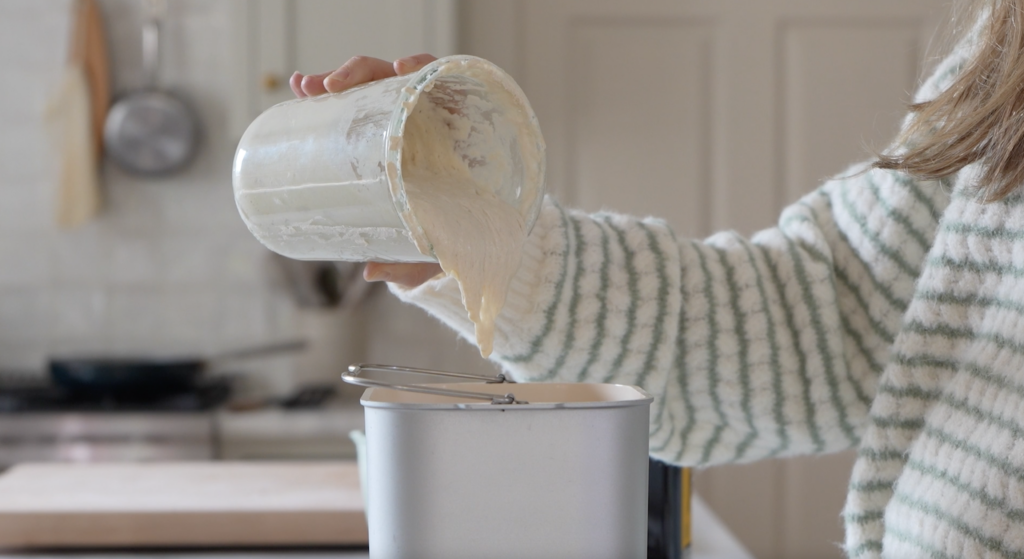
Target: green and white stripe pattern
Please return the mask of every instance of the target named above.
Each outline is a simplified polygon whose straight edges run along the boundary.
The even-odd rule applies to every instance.
[[[702,241],[677,238],[664,222],[609,214],[591,215],[565,210],[548,200],[531,235],[495,336],[496,359],[518,379],[531,381],[614,382],[640,385],[655,396],[650,425],[651,454],[678,464],[697,466],[859,448],[846,507],[847,553],[854,558],[903,558],[1024,557],[1024,195],[994,204],[979,204],[967,194],[976,170],[969,167],[948,182],[918,182],[896,172],[851,169],[784,211],[778,226],[747,239],[727,232]],[[392,289],[400,298],[423,307],[472,341],[474,335],[453,279],[437,279],[413,290]],[[918,95],[925,98],[945,86],[963,63],[963,47],[942,63]]]

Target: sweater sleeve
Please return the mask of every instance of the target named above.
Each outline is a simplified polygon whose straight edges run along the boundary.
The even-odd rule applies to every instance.
[[[496,327],[494,359],[519,381],[610,382],[639,385],[654,396],[650,426],[650,454],[672,463],[693,466],[835,451],[856,446],[863,431],[879,377],[945,206],[949,203],[946,184],[914,180],[900,173],[862,167],[851,169],[784,210],[777,226],[747,238],[727,231],[704,240],[677,238],[664,221],[609,214],[589,214],[563,209],[548,198],[533,230]],[[473,342],[473,332],[454,279],[438,277],[415,289],[390,288],[400,299],[421,306]],[[956,59],[945,60],[921,91],[935,91],[955,73]]]
[[[662,220],[563,210],[548,199],[532,234],[495,331],[495,358],[518,381],[614,382],[639,385],[656,397],[651,414],[651,451],[656,457],[684,465],[703,465],[844,449],[856,444],[865,425],[875,387],[948,196],[938,183],[918,183],[893,172],[873,170],[830,182],[783,212],[778,226],[746,239],[734,233],[722,233],[705,240],[678,239]],[[401,299],[420,305],[472,341],[473,335],[455,280],[440,277],[414,289],[391,288]]]

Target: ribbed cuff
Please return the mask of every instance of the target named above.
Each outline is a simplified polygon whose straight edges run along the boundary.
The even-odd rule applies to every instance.
[[[475,344],[474,326],[470,320],[462,302],[460,289],[457,282],[454,278],[441,275],[414,288],[409,288],[393,283],[387,284],[390,291],[401,300],[421,307],[440,320],[453,328],[462,336]]]

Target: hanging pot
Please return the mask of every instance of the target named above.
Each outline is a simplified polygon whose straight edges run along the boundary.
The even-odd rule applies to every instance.
[[[169,174],[182,168],[189,163],[196,153],[199,132],[198,121],[193,111],[181,97],[160,89],[158,84],[160,29],[160,22],[165,3],[153,1],[151,5],[151,15],[143,30],[143,62],[146,86],[119,99],[109,110],[104,128],[104,143],[108,154],[118,166],[132,173],[149,176]]]

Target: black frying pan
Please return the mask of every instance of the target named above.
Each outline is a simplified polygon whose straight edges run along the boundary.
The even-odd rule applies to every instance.
[[[233,351],[208,358],[190,357],[175,358],[83,357],[52,358],[49,362],[49,374],[53,383],[75,394],[86,396],[105,396],[138,398],[153,397],[177,393],[191,388],[211,363],[301,350],[307,346],[306,341],[298,340],[279,343]]]

